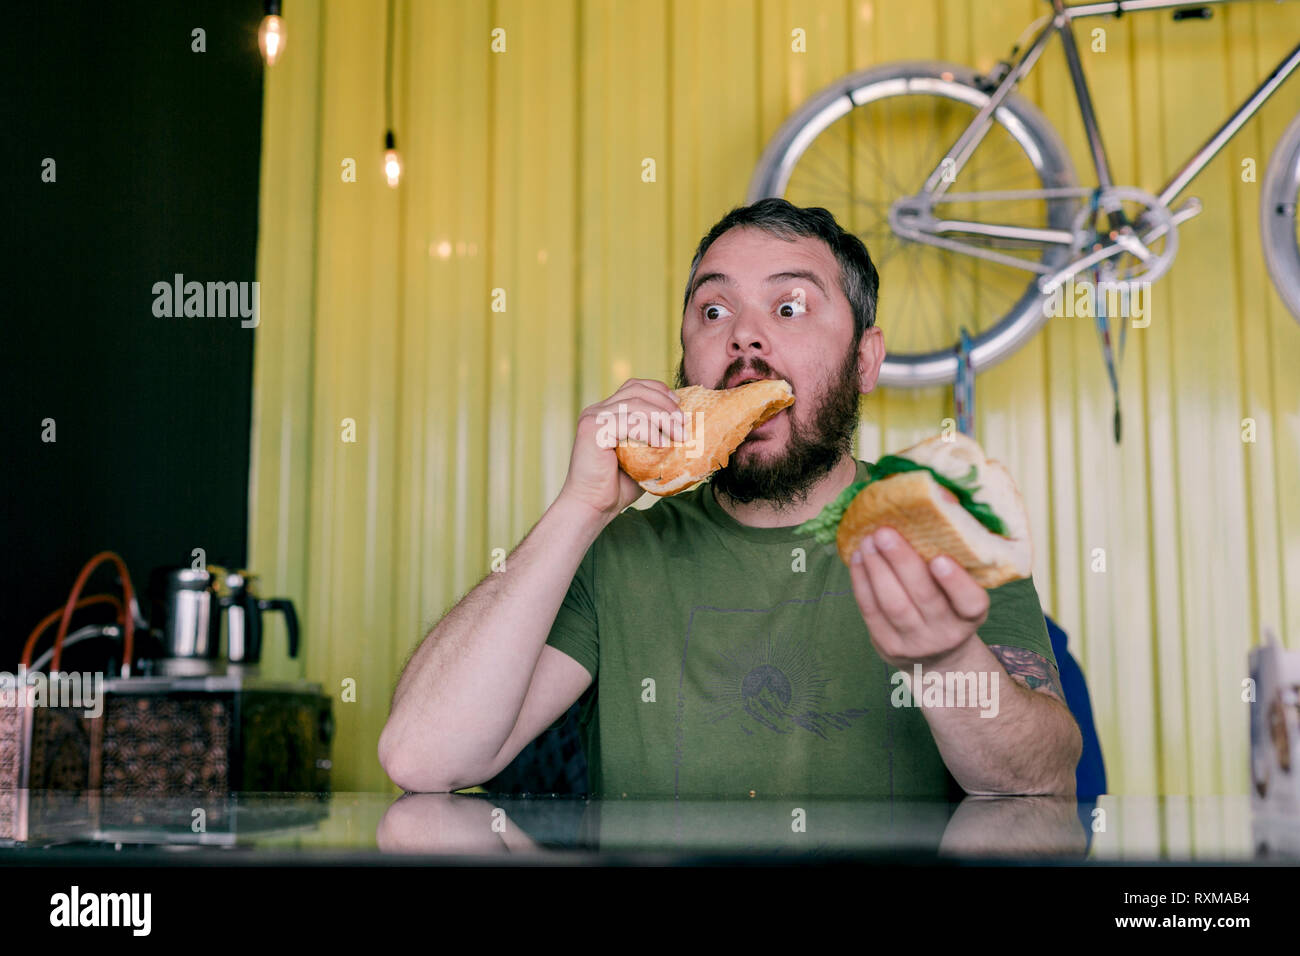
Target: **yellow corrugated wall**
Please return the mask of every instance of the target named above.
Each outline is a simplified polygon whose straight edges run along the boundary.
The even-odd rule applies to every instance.
[[[396,3],[395,122],[406,171],[398,191],[382,181],[385,2],[295,0],[286,6],[288,47],[266,79],[259,258],[262,310],[255,360],[250,566],[264,575],[264,592],[291,595],[303,616],[306,666],[272,661],[271,674],[318,679],[336,696],[335,789],[388,788],[375,748],[401,664],[429,627],[489,570],[493,549],[511,550],[562,487],[577,413],[631,376],[668,379],[677,365],[681,291],[698,238],[743,195],[762,147],[790,111],[839,74],[892,60],[925,57],[988,68],[1046,7],[1035,0],[828,0],[824,2],[659,2],[400,0]],[[1151,327],[1130,332],[1121,379],[1126,429],[1121,447],[1111,440],[1111,397],[1092,322],[1058,320],[977,383],[977,437],[1015,473],[1029,506],[1036,542],[1035,578],[1047,610],[1064,626],[1087,677],[1114,793],[1245,793],[1247,779],[1246,653],[1268,623],[1293,647],[1300,638],[1300,330],[1269,286],[1258,243],[1258,182],[1242,181],[1243,158],[1263,166],[1284,125],[1300,108],[1300,79],[1294,79],[1191,187],[1207,211],[1182,227],[1177,263],[1153,293]],[[1249,3],[1216,10],[1211,21],[1174,24],[1168,12],[1086,21],[1079,33],[1117,180],[1154,189],[1297,40],[1294,4]],[[873,458],[934,432],[952,407],[948,389],[877,393],[865,399],[858,457]],[[1087,156],[1060,49],[1054,43],[1023,90],[1057,122],[1084,177]],[[1107,30],[1106,53],[1093,53],[1086,39],[1095,26]],[[807,31],[807,54],[790,52],[793,28]],[[1256,420],[1258,441],[1241,441],[1241,420]],[[880,319],[888,338],[890,288],[884,288]],[[657,162],[656,182],[641,180],[644,157]],[[342,162],[356,160],[356,183],[342,182]],[[495,28],[504,29],[505,53],[490,52]],[[1092,571],[1094,548],[1105,548],[1106,571]],[[1187,840],[1218,821],[1190,821]]]

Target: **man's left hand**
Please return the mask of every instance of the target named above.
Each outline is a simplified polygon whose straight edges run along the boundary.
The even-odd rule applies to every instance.
[[[952,558],[943,554],[927,564],[902,536],[891,528],[881,527],[864,539],[849,569],[855,595],[875,648],[885,662],[900,669],[919,663],[928,668],[940,669],[960,657],[986,618],[990,604],[988,593]]]

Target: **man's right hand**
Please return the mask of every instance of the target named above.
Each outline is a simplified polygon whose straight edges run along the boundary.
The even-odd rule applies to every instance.
[[[611,396],[584,409],[579,419],[567,477],[559,498],[583,503],[611,519],[638,499],[642,493],[640,486],[620,467],[613,443],[632,437],[658,447],[685,440],[680,407],[672,390],[662,381],[643,379],[629,379]],[[649,435],[641,434],[632,413],[642,414]],[[620,405],[624,406],[624,414],[619,415]]]

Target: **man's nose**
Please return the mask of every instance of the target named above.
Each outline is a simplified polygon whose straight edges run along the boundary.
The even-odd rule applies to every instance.
[[[732,354],[741,355],[751,352],[763,353],[767,351],[767,335],[752,309],[743,308],[733,325],[728,349]]]

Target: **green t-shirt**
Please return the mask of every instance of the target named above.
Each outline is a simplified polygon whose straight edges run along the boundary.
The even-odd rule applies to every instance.
[[[755,528],[740,524],[717,504],[710,482],[641,510],[629,509],[610,522],[585,554],[546,641],[591,672],[594,682],[581,709],[580,736],[589,763],[589,790],[601,796],[770,796],[791,794],[943,799],[962,794],[944,764],[920,708],[893,706],[894,672],[874,651],[846,568],[834,550],[789,527]],[[990,590],[990,610],[978,634],[986,644],[1024,647],[1055,663],[1038,596],[1030,577]],[[858,480],[867,478],[866,462],[858,461]]]

